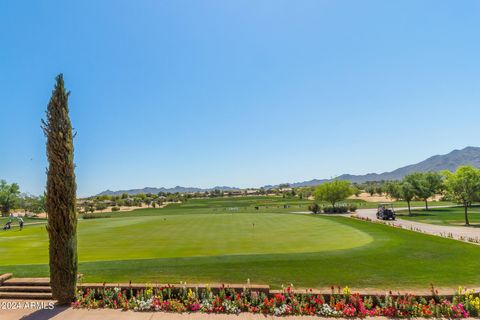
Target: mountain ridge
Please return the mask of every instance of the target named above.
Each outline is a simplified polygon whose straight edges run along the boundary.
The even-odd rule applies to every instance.
[[[370,173],[362,175],[346,174],[342,174],[334,179],[347,180],[353,183],[361,183],[369,181],[394,180],[402,179],[406,175],[415,172],[439,171],[446,170],[453,171],[460,166],[465,165],[471,165],[480,169],[480,147],[475,147],[469,146],[462,149],[456,149],[447,154],[439,155],[435,155],[415,164],[411,164],[388,172],[378,173]],[[97,195],[119,195],[123,193],[135,194],[142,193],[157,193],[161,192],[170,193],[181,193],[202,192],[215,190],[228,191],[240,190],[240,188],[225,186],[219,186],[205,189],[193,187],[185,187],[177,186],[173,188],[157,188],[149,187],[141,189],[136,189],[115,191],[107,190]],[[288,184],[293,187],[314,186],[333,180],[333,179],[313,179],[307,181],[292,183]],[[263,187],[269,189],[279,185],[267,185]]]

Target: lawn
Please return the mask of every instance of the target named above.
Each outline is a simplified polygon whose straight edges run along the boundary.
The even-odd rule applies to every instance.
[[[267,212],[276,213],[283,212],[287,213],[292,212],[303,212],[308,211],[308,206],[315,201],[302,199],[294,197],[287,198],[268,196],[250,196],[246,197],[233,197],[202,199],[194,199],[182,204],[171,204],[161,212],[164,215],[192,214],[236,212]],[[373,208],[377,208],[377,203],[360,200],[348,200],[342,203],[348,205],[355,205],[360,209]],[[116,212],[118,213],[105,212],[106,215],[118,217],[121,216],[128,216],[137,215],[137,213],[125,212]],[[159,210],[151,208],[149,209],[142,209],[141,215],[158,215]],[[439,206],[452,205],[451,202],[436,202],[429,202],[429,206]],[[402,201],[393,202],[395,208],[403,208],[407,207],[407,203]],[[422,207],[425,205],[423,201],[411,201],[411,207]],[[318,202],[321,206],[330,206],[330,204]]]
[[[407,220],[411,220],[420,222],[440,225],[457,226],[464,226],[465,222],[464,209],[463,207],[453,207],[449,208],[434,208],[427,211],[423,209],[419,210],[412,210],[412,215],[409,217],[408,212],[402,211],[398,213],[401,214],[401,218]],[[470,225],[476,227],[480,227],[480,206],[476,205],[468,209],[468,214]]]
[[[474,245],[342,217],[294,214],[288,212],[297,210],[298,203],[288,203],[289,208],[283,208],[285,203],[277,199],[256,210],[252,206],[257,200],[239,198],[235,200],[214,199],[206,200],[195,200],[161,209],[145,209],[122,213],[111,213],[112,218],[80,220],[78,227],[79,259],[79,272],[85,275],[84,281],[106,282],[166,282],[211,283],[218,282],[245,283],[249,278],[252,283],[268,284],[277,288],[292,283],[298,287],[328,287],[332,285],[347,285],[358,288],[402,289],[425,288],[432,284],[444,287],[471,286],[480,284],[480,248]],[[27,226],[23,231],[14,230],[0,233],[0,273],[12,272],[17,276],[48,276],[48,242],[44,225]]]
[[[363,232],[328,219],[310,219],[302,215],[263,213],[219,213],[221,214],[169,215],[146,216],[100,219],[80,220],[78,227],[79,249],[79,259],[83,262],[92,262],[102,260],[112,261],[117,260],[163,258],[204,257],[232,255],[281,254],[333,251],[352,248],[368,244],[374,238]],[[47,263],[48,238],[44,226],[32,226],[21,231],[5,232],[1,238],[0,255],[10,257],[0,261],[0,266],[9,265],[13,260],[16,264]],[[282,240],[280,244],[271,238],[276,236]],[[342,241],[347,238],[352,241]]]

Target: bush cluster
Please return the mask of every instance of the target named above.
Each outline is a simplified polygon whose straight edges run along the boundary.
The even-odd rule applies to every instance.
[[[354,212],[357,210],[357,206],[352,204],[350,205],[339,206],[331,207],[333,206],[321,207],[315,203],[312,204],[308,206],[308,210],[316,214],[322,212],[327,214],[344,213],[350,212]]]
[[[347,213],[348,211],[348,207],[346,206],[335,206],[337,207],[328,206],[323,208],[323,212],[327,214],[338,213]]]
[[[100,214],[88,213],[86,213],[82,215],[83,219],[95,219],[104,218],[108,218],[112,217],[110,215]]]

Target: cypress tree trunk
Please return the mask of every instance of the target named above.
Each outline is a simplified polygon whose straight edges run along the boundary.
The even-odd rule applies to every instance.
[[[49,164],[47,171],[46,210],[49,216],[47,227],[49,238],[50,275],[53,298],[57,300],[59,304],[68,304],[72,302],[75,296],[77,273],[77,240],[76,235],[77,219],[75,210],[76,204],[76,188],[73,153],[74,153],[72,128],[69,116],[68,99],[69,94],[64,87],[63,74],[56,76],[56,84],[51,96],[46,114],[46,121],[42,121],[42,125],[47,141],[46,147]]]

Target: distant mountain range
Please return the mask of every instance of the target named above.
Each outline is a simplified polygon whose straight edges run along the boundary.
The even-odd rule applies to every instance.
[[[448,170],[455,171],[459,166],[466,165],[471,165],[480,168],[480,147],[467,147],[460,150],[456,150],[444,155],[436,155],[418,163],[402,167],[390,172],[378,173],[370,173],[363,175],[342,174],[335,179],[343,180],[347,180],[353,183],[361,183],[369,181],[394,180],[399,180],[410,173],[417,172],[424,172]],[[313,179],[313,180],[295,183],[290,184],[294,187],[318,185],[333,179]]]
[[[145,194],[151,193],[152,194],[157,194],[161,192],[166,193],[190,193],[210,191],[217,190],[225,191],[229,191],[240,190],[240,188],[231,187],[225,186],[218,186],[211,188],[205,189],[193,187],[187,187],[178,186],[171,188],[163,188],[165,187],[158,188],[152,187],[148,187],[141,189],[135,189],[114,191],[108,190],[102,192],[97,195],[120,195],[126,193],[132,195],[144,193]]]
[[[436,155],[418,163],[399,168],[390,172],[378,173],[371,173],[363,175],[342,174],[335,179],[346,180],[356,183],[361,183],[369,181],[394,180],[402,179],[404,176],[414,172],[423,172],[447,170],[454,171],[458,167],[462,165],[471,165],[480,168],[480,147],[467,147],[460,150],[456,150],[444,155]],[[224,191],[230,191],[239,190],[240,188],[224,186],[219,186],[207,189],[177,186],[173,188],[148,188],[116,191],[106,190],[98,195],[119,195],[123,193],[133,194],[146,193],[158,194],[159,192],[172,193],[186,193],[212,191],[216,189]],[[294,183],[290,183],[291,187],[314,186],[333,180],[331,179],[315,179],[307,181]],[[268,185],[263,188],[271,188],[279,185]]]

